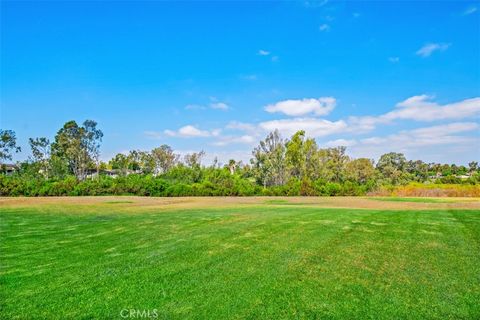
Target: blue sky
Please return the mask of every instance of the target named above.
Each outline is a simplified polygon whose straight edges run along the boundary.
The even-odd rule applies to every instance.
[[[29,156],[28,137],[48,136],[51,140],[63,123],[69,120],[95,119],[105,134],[102,149],[104,159],[131,149],[149,150],[166,142],[180,153],[204,149],[208,153],[207,163],[217,155],[222,162],[232,158],[247,160],[253,147],[270,130],[278,128],[285,138],[297,129],[304,129],[323,146],[346,145],[351,156],[375,158],[388,151],[404,152],[408,158],[428,161],[465,163],[480,159],[480,3],[472,1],[365,1],[214,2],[31,2],[3,1],[1,5],[0,124],[2,128],[15,130],[23,150],[15,159],[25,159]]]

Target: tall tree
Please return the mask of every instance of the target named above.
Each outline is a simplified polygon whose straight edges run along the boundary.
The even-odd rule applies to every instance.
[[[390,152],[381,156],[376,166],[376,167],[382,174],[385,178],[389,179],[392,184],[398,184],[404,180],[404,173],[407,162],[405,156],[401,153]]]
[[[285,145],[283,140],[280,135],[279,131],[277,130],[268,134],[265,140],[261,141],[259,145],[252,151],[253,157],[251,161],[256,178],[264,187],[272,185],[280,185],[284,184],[286,180],[285,151]]]
[[[331,171],[331,180],[334,182],[342,182],[345,177],[345,167],[350,158],[346,154],[346,146],[341,146],[333,148],[329,148],[325,151],[327,151],[327,160],[326,164],[327,170]]]
[[[29,142],[34,160],[40,165],[42,172],[46,179],[50,178],[49,177],[50,167],[50,157],[51,149],[50,140],[44,137],[39,138],[29,138]]]
[[[285,159],[287,169],[290,175],[296,178],[300,178],[304,170],[305,164],[304,143],[305,135],[305,131],[301,130],[296,132],[286,144]]]
[[[373,164],[373,160],[365,158],[360,158],[349,161],[346,165],[346,175],[347,179],[363,184],[370,180],[374,178],[375,173],[375,169]]]
[[[84,144],[88,154],[94,163],[97,171],[97,177],[99,177],[100,155],[100,147],[103,136],[103,132],[97,128],[97,122],[90,120],[86,120],[83,124],[84,131],[83,144]]]
[[[52,145],[52,154],[67,162],[71,172],[80,180],[84,180],[86,176],[88,166],[92,162],[97,162],[97,172],[98,170],[98,163],[100,142],[104,134],[100,130],[96,128],[97,123],[90,120],[86,120],[81,128],[75,121],[68,121],[58,132]]]
[[[305,178],[314,179],[318,170],[319,161],[317,151],[319,150],[315,140],[311,138],[305,138],[305,131],[301,130],[296,132],[286,144],[285,159],[286,164],[289,175],[299,179]]]
[[[473,173],[478,170],[479,166],[478,168],[478,162],[474,161],[473,161],[469,163],[468,164],[469,168],[469,172],[472,173]]]
[[[159,147],[152,150],[151,152],[155,165],[154,173],[157,174],[165,173],[171,169],[179,160],[179,155],[174,153],[172,148],[169,146],[164,144]],[[195,159],[189,159],[195,162],[200,160],[203,155]]]
[[[186,154],[184,157],[184,161],[187,166],[191,168],[200,168],[202,159],[205,155],[205,153],[203,150],[199,152],[195,152],[190,154]]]
[[[0,163],[1,163],[5,160],[12,160],[12,153],[17,153],[21,151],[21,149],[16,143],[16,135],[14,131],[12,130],[6,130],[0,129]]]
[[[127,175],[130,163],[129,158],[126,154],[118,153],[111,159],[109,163],[112,169],[117,170],[119,170],[120,174],[123,176]]]

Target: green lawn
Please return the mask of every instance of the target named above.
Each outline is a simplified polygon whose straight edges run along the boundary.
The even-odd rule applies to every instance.
[[[0,209],[1,246],[0,293],[0,319],[26,318],[65,319],[119,318],[122,309],[158,310],[159,319],[362,319],[480,319],[480,211],[469,210],[405,211],[378,211],[350,209],[323,209],[304,206],[263,206],[232,209],[181,210],[165,212],[118,212],[118,204],[76,213],[53,207],[39,209]]]

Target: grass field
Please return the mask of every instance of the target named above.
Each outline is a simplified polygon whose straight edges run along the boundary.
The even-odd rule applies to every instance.
[[[480,204],[479,199],[424,202],[400,201],[381,201],[365,198],[207,198],[162,199],[130,197],[100,197],[96,198],[0,198],[0,319],[111,319],[122,318],[121,310],[154,310],[159,319],[432,319],[480,319]]]

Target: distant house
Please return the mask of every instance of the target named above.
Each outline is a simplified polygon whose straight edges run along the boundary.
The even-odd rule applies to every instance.
[[[97,177],[98,173],[101,175],[109,176],[115,178],[119,175],[117,171],[118,170],[99,170],[97,173],[97,169],[88,169],[87,171],[86,178],[91,179]]]
[[[18,166],[14,164],[2,164],[1,163],[0,168],[1,173],[2,173],[6,175],[12,175],[18,170]]]
[[[116,177],[124,175],[126,176],[132,174],[143,174],[142,170],[132,170],[128,169],[126,170],[114,169],[110,170],[106,169],[101,169],[103,170],[99,170],[100,175],[108,176],[114,178],[118,178]],[[97,170],[95,169],[89,169],[88,168],[86,177],[91,179],[97,177]]]

